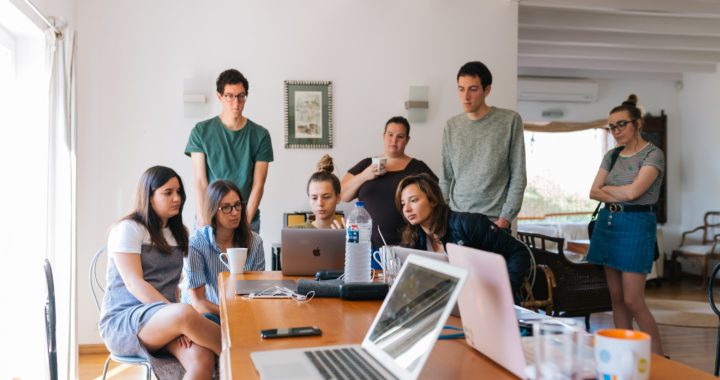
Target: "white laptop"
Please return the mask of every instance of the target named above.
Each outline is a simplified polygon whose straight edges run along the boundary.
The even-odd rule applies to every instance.
[[[467,284],[461,292],[458,302],[466,340],[469,345],[519,377],[524,378],[533,372],[525,369],[531,360],[526,360],[524,346],[531,349],[532,343],[524,345],[519,331],[518,320],[528,323],[548,317],[514,305],[506,262],[502,255],[453,244],[447,244],[449,260],[452,265],[468,269],[469,273]],[[582,378],[595,377],[592,350],[584,350]]]
[[[504,367],[518,377],[524,378],[526,364],[513,299],[509,277],[505,260],[502,255],[448,243],[446,247],[451,265],[469,269],[468,285],[462,291],[458,300],[463,326],[467,343],[478,351]]]
[[[345,231],[336,229],[294,228],[284,228],[281,232],[281,269],[284,275],[299,275],[310,276],[321,270],[343,270],[345,254]]]
[[[251,357],[261,379],[304,379],[356,378],[359,373],[371,379],[416,379],[421,371],[464,284],[467,274],[467,270],[426,258],[412,256],[406,260],[394,284],[379,310],[361,345],[347,345],[252,352]],[[335,372],[348,375],[335,375]],[[332,326],[319,326],[328,328]]]

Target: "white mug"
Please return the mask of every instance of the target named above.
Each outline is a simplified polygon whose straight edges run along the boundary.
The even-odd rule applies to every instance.
[[[240,274],[244,273],[244,269],[247,258],[247,248],[228,248],[226,253],[224,252],[220,254],[220,260],[229,270],[231,274]]]
[[[644,380],[649,379],[651,354],[651,337],[644,332],[622,329],[602,329],[595,332],[595,356],[598,379],[610,378],[621,380]]]
[[[373,157],[372,158],[372,165],[376,166],[378,174],[385,174],[386,172],[385,168],[387,161],[387,157],[383,156],[375,156]]]

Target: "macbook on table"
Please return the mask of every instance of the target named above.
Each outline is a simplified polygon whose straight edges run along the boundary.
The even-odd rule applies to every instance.
[[[283,228],[281,232],[281,271],[285,275],[311,276],[321,270],[344,270],[345,245],[345,231],[336,229],[294,228]]]
[[[394,284],[379,310],[361,345],[347,345],[252,352],[251,358],[262,379],[354,379],[358,378],[377,379],[414,379],[418,377],[463,286],[467,273],[465,269],[421,257],[411,256],[405,262]]]

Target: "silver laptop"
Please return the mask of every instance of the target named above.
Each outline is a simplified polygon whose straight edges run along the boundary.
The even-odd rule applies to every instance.
[[[417,379],[464,284],[467,270],[426,258],[411,256],[405,262],[394,284],[379,310],[361,345],[333,346],[253,352],[251,358],[262,379],[305,379],[355,378],[361,373],[372,379]],[[329,328],[333,326],[320,326]]]
[[[252,293],[268,293],[269,295],[273,294],[272,290],[277,286],[287,288],[293,291],[297,291],[297,283],[293,280],[235,280],[235,293],[238,295],[248,295]]]
[[[532,344],[524,345],[519,330],[518,320],[529,322],[550,317],[536,313],[514,305],[510,282],[505,259],[502,255],[453,244],[447,244],[449,260],[452,265],[469,269],[468,284],[462,291],[458,300],[466,340],[469,345],[502,366],[520,378],[525,378],[533,372],[526,369],[527,364],[531,364],[532,360],[526,360],[524,346],[532,349]],[[584,350],[582,377],[590,376],[594,378],[594,364],[591,350]],[[531,359],[531,354],[526,356]]]
[[[284,275],[293,275],[310,276],[321,270],[344,270],[345,244],[345,231],[334,229],[294,228],[284,228],[281,232],[281,270]]]

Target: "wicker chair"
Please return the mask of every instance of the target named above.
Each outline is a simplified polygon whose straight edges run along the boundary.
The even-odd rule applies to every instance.
[[[551,237],[539,234],[518,232],[518,236],[532,251],[537,264],[549,268],[554,278],[543,281],[540,277],[536,280],[532,290],[534,299],[551,299],[552,307],[551,316],[572,317],[585,316],[586,330],[590,328],[589,320],[591,313],[608,311],[612,310],[609,290],[602,266],[597,265],[572,259],[564,251],[564,239]],[[557,252],[551,251],[545,248],[551,242],[557,243]]]

